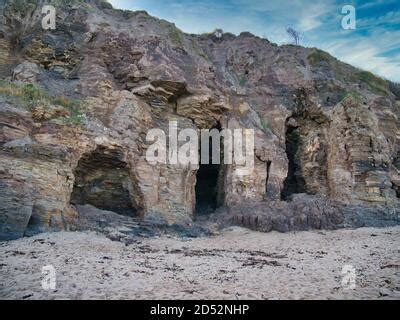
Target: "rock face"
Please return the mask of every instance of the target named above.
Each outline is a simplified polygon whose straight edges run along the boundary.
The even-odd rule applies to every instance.
[[[260,211],[264,221],[272,221],[269,212],[280,210],[291,212],[294,225],[322,228],[343,226],[346,210],[327,211],[328,218],[309,224],[293,209],[293,196],[315,215],[324,215],[323,205],[314,207],[306,195],[316,197],[322,203],[334,201],[339,209],[349,204],[373,212],[375,208],[393,208],[398,222],[400,187],[400,99],[397,86],[339,61],[322,51],[289,45],[279,46],[247,33],[236,36],[220,31],[202,35],[187,35],[170,23],[150,16],[146,13],[114,10],[103,1],[53,1],[57,11],[56,30],[42,30],[42,1],[0,0],[0,124],[0,239],[12,239],[34,232],[77,228],[80,215],[76,207],[87,205],[144,220],[156,220],[166,225],[189,224],[198,214],[211,212],[218,207],[226,208],[224,216],[244,203],[254,206],[253,220]],[[201,166],[148,163],[145,154],[151,144],[145,138],[151,128],[160,128],[168,132],[169,121],[176,121],[178,129],[253,129],[255,134],[254,170],[245,176],[239,174],[238,165]],[[281,227],[282,231],[294,227]]]

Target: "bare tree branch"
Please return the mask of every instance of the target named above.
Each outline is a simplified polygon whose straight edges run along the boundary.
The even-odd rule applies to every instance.
[[[300,37],[300,33],[294,29],[290,27],[289,26],[286,30],[286,31],[288,34],[293,40],[295,45],[299,45]]]

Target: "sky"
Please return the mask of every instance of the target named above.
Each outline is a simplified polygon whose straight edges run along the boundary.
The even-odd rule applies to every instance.
[[[149,14],[172,22],[184,32],[197,34],[212,31],[217,28],[236,34],[247,31],[276,43],[283,44],[292,42],[286,31],[286,27],[291,27],[300,32],[301,36],[300,44],[309,47],[317,47],[326,51],[341,60],[355,66],[372,72],[392,81],[400,82],[400,0],[373,0],[369,1],[353,0],[340,1],[336,0],[199,0],[109,0],[115,8],[135,10],[146,10]],[[355,8],[356,18],[356,29],[342,29],[342,20],[348,12],[342,13],[342,8],[346,5],[351,5]]]

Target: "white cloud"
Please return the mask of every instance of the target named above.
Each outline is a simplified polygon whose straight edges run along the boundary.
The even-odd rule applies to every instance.
[[[400,31],[393,31],[391,32],[385,32],[374,34],[369,37],[360,39],[355,38],[343,39],[335,44],[326,46],[325,49],[333,55],[350,64],[355,66],[375,73],[385,78],[395,81],[400,82],[400,60],[395,57],[390,57],[382,56],[382,52],[394,48],[399,48],[399,42],[393,44],[393,39],[400,39]]]
[[[400,81],[400,75],[399,56],[385,57],[383,53],[400,47],[400,30],[388,31],[388,25],[398,23],[400,19],[400,12],[396,11],[388,12],[379,17],[363,17],[357,13],[357,31],[344,30],[340,28],[342,2],[334,0],[294,0],[290,1],[272,0],[229,0],[223,1],[165,0],[161,2],[157,0],[109,0],[115,7],[145,10],[154,15],[173,22],[185,32],[194,33],[208,32],[218,27],[230,32],[237,34],[243,31],[249,31],[279,44],[290,42],[285,30],[287,26],[292,26],[302,34],[302,45],[315,46],[328,51],[341,60],[395,81]],[[362,9],[368,9],[394,3],[399,0],[373,0],[359,4],[353,1],[348,1],[355,4],[358,13]]]

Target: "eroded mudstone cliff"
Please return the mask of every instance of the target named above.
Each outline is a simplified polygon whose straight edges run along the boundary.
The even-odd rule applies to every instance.
[[[162,224],[189,224],[198,213],[220,212],[220,221],[242,224],[263,231],[337,227],[351,224],[349,216],[357,214],[357,225],[362,225],[363,212],[371,222],[378,218],[395,224],[398,220],[400,188],[400,97],[397,85],[343,63],[319,49],[288,45],[279,46],[246,32],[237,36],[227,33],[195,35],[185,34],[169,22],[157,19],[141,11],[132,12],[112,9],[105,1],[49,1],[57,9],[56,30],[42,30],[42,5],[48,1],[0,0],[0,125],[0,239],[17,238],[32,232],[80,228],[80,208],[95,208],[145,221],[157,221]],[[144,157],[149,144],[145,137],[151,127],[168,130],[169,121],[177,121],[179,129],[246,128],[255,130],[255,170],[249,175],[239,176],[236,165],[202,166],[151,165]]]

